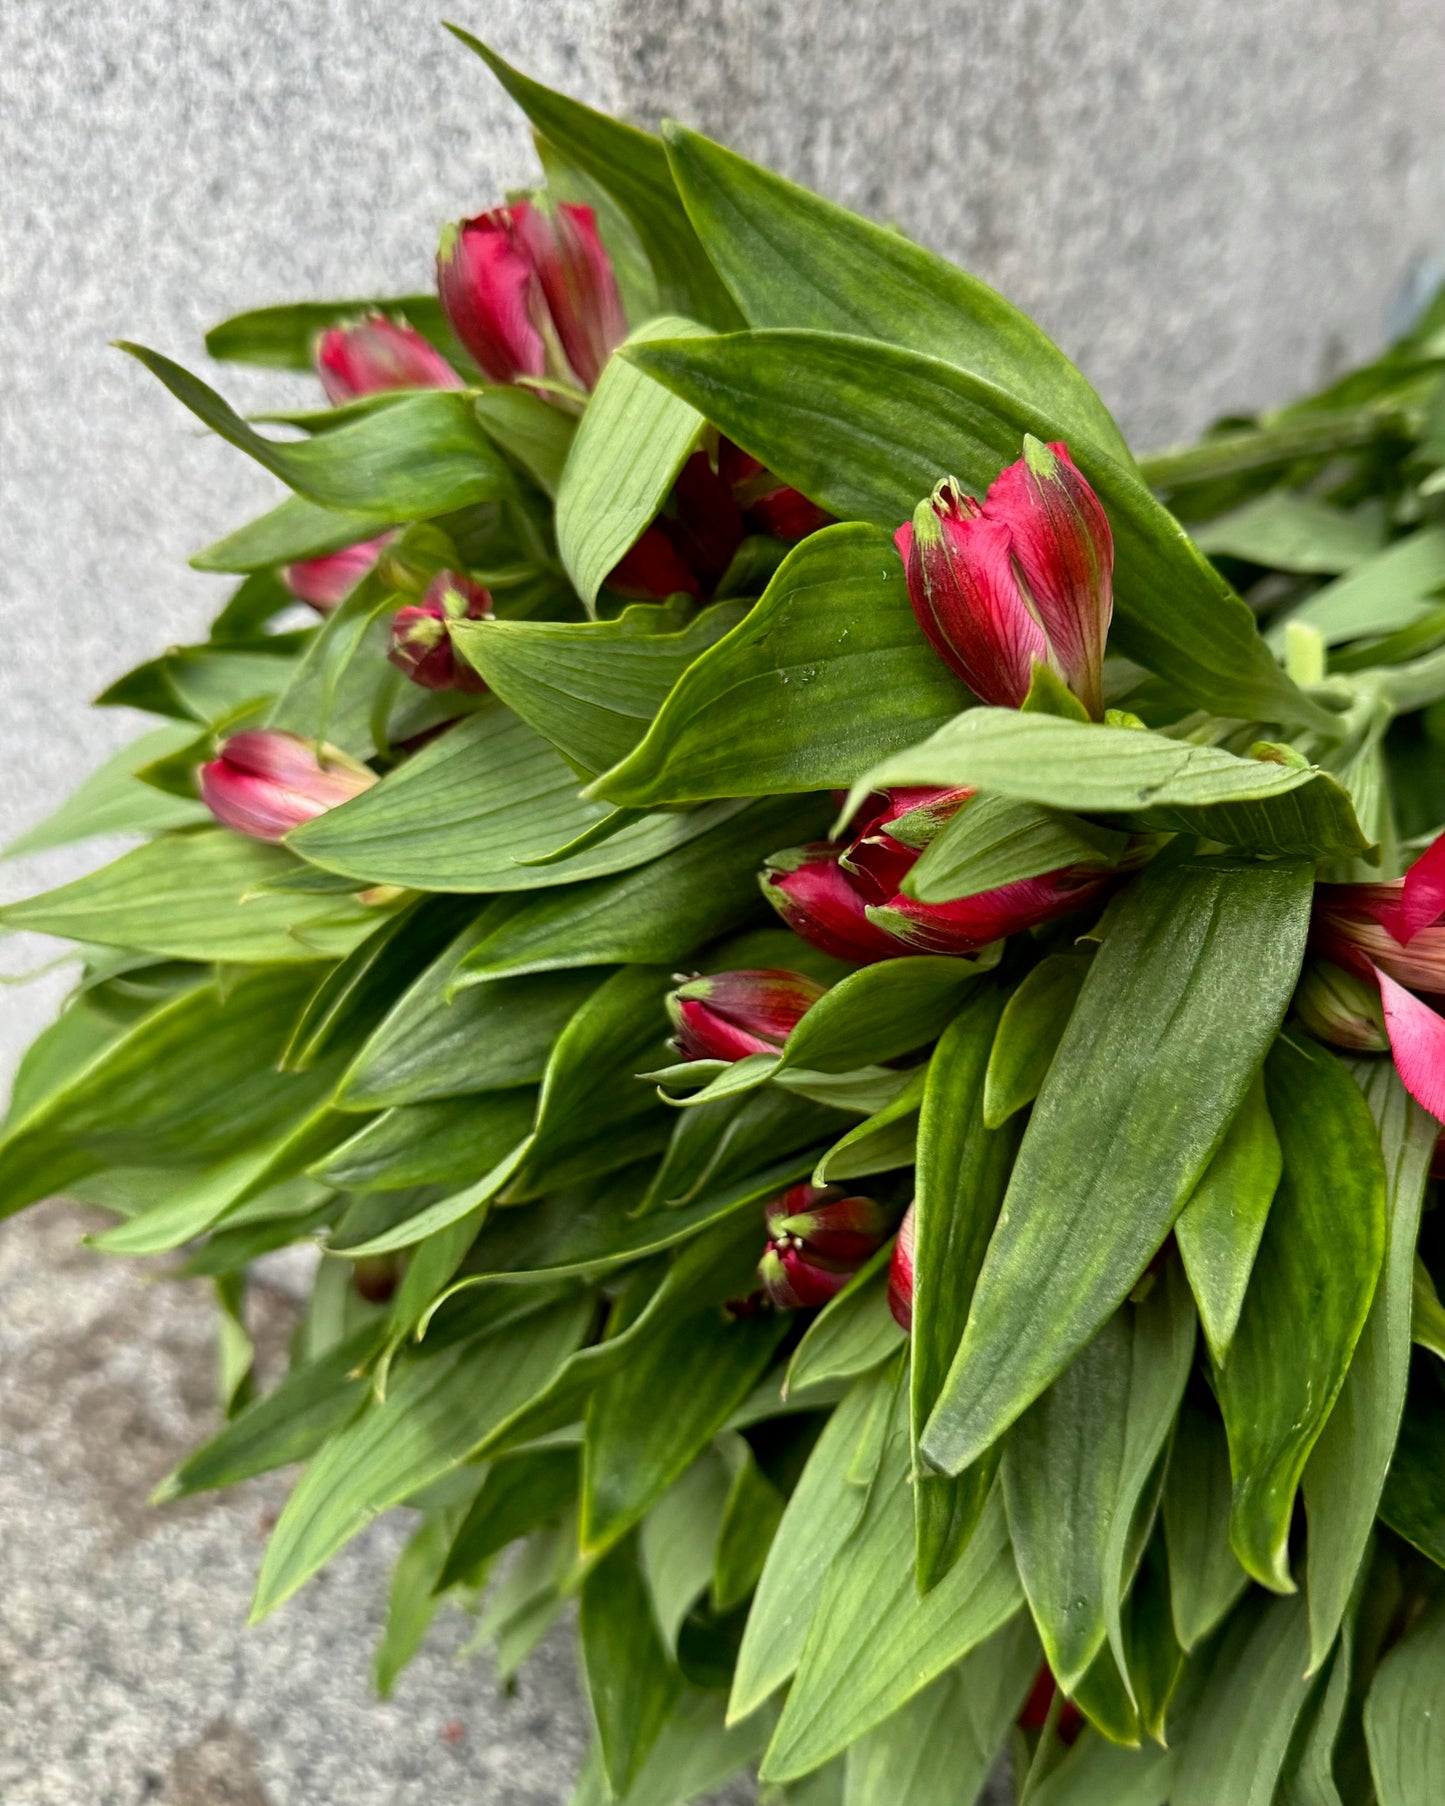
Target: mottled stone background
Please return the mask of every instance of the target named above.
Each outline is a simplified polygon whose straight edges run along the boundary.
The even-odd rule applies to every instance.
[[[458,17],[544,79],[647,120],[671,112],[959,258],[1033,312],[1084,366],[1141,446],[1186,435],[1220,411],[1278,401],[1380,342],[1391,306],[1445,248],[1445,11],[1436,0],[994,0],[877,0],[867,7],[779,0],[456,0]],[[105,342],[133,336],[195,364],[204,327],[241,306],[308,295],[404,291],[426,283],[437,228],[530,173],[528,136],[487,77],[415,0],[9,0],[0,22],[0,846],[43,814],[137,722],[84,709],[85,698],[163,643],[194,637],[218,599],[218,582],[187,571],[185,555],[268,504],[272,481],[197,429],[158,386]],[[158,1517],[143,1505],[149,1487],[208,1423],[209,1327],[203,1298],[79,1249],[80,1218],[55,1206],[0,1232],[0,1797],[13,1806],[390,1806],[562,1802],[583,1735],[567,1649],[559,1642],[512,1701],[454,1658],[462,1630],[448,1625],[387,1707],[369,1700],[366,1673],[394,1531],[383,1524],[269,1626],[243,1632],[245,1597],[277,1486]],[[64,985],[55,977],[0,994],[0,1084]],[[0,866],[0,896],[18,895],[75,871],[74,853]],[[283,1274],[258,1296],[259,1327],[278,1346],[289,1309]],[[284,385],[226,370],[219,383],[242,406],[283,398]],[[0,969],[38,964],[43,945],[0,942]]]

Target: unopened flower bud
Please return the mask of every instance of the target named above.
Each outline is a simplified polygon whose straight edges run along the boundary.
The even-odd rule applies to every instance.
[[[912,1321],[914,1278],[915,1204],[910,1204],[900,1225],[890,1264],[888,1295],[889,1307],[895,1319],[906,1333],[911,1333]]]
[[[370,769],[332,748],[320,748],[299,736],[275,730],[251,730],[232,735],[222,745],[217,758],[199,768],[198,785],[202,800],[219,822],[259,840],[278,842],[293,828],[353,798],[378,780]]]
[[[315,348],[315,364],[327,397],[334,405],[395,388],[460,388],[463,382],[443,356],[415,328],[375,313],[352,323],[329,328],[320,335]]]
[[[309,605],[321,614],[328,614],[338,607],[375,566],[393,535],[383,535],[317,558],[294,563],[284,569],[283,576],[288,589],[296,599]]]
[[[1384,1052],[1389,1048],[1378,985],[1369,983],[1324,958],[1312,957],[1307,962],[1294,998],[1297,1013],[1306,1028],[1319,1039],[1338,1047],[1363,1052]]]
[[[839,1196],[836,1188],[803,1184],[791,1188],[766,1206],[769,1240],[757,1274],[772,1303],[780,1309],[808,1308],[822,1304],[842,1290],[853,1273],[885,1242],[889,1231],[888,1213],[875,1200],[859,1196]]]
[[[780,1052],[789,1034],[826,988],[801,974],[772,968],[729,972],[685,981],[669,997],[666,1004],[674,1029],[674,1045],[685,1058],[735,1060],[757,1053]]]
[[[486,687],[478,673],[456,655],[449,631],[453,622],[491,618],[491,597],[488,591],[469,578],[453,571],[441,571],[431,580],[419,603],[401,608],[393,618],[389,659],[420,686],[435,690],[456,689],[478,693]]]

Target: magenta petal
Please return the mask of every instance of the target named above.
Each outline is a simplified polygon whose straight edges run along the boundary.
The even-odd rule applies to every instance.
[[[545,211],[532,203],[515,203],[512,213],[518,244],[536,272],[561,348],[580,385],[589,390],[594,387],[613,348],[626,336],[626,321],[611,261],[601,241],[592,208],[567,202]]]
[[[1405,875],[1399,911],[1393,926],[1397,939],[1407,944],[1420,931],[1434,924],[1445,912],[1445,834],[1441,834],[1420,856]]]
[[[1377,967],[1376,971],[1394,1062],[1402,1082],[1412,1097],[1441,1122],[1445,1122],[1445,1019]]]

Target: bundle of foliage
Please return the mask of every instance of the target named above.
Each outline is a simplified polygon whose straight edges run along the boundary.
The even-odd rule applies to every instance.
[[[1025,318],[973,277],[681,128],[659,141],[544,89],[467,39],[533,122],[547,186],[446,232],[435,296],[266,308],[214,329],[213,357],[319,373],[330,407],[249,424],[179,365],[128,347],[189,409],[293,492],[193,561],[241,578],[203,644],[170,649],[101,697],[162,718],[20,847],[127,831],[141,844],[88,876],[0,911],[4,923],[77,942],[77,991],[24,1061],[0,1142],[0,1210],[66,1191],[114,1213],[99,1245],[213,1277],[222,1314],[225,1427],[162,1486],[168,1499],[304,1462],[260,1567],[255,1615],[275,1610],[381,1511],[411,1512],[377,1676],[388,1687],[444,1599],[472,1613],[507,1676],[574,1602],[596,1738],[575,1801],[672,1806],[756,1761],[770,1801],[958,1806],[1007,1750],[1029,1806],[1427,1806],[1445,1773],[1445,1253],[1428,1188],[1445,1101],[1445,930],[1445,302],[1382,358],[1305,401],[1139,464],[1082,374]],[[249,1263],[295,1241],[322,1252],[286,1377],[254,1397],[243,1305]]]

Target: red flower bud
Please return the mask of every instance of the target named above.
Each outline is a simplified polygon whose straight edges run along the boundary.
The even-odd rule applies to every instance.
[[[749,529],[787,541],[796,541],[830,523],[833,517],[796,490],[779,482],[775,475],[725,437],[719,441],[719,474],[727,483]]]
[[[769,1240],[758,1270],[759,1282],[778,1309],[811,1308],[825,1303],[843,1289],[853,1272],[887,1239],[888,1215],[875,1201],[862,1197],[838,1197],[836,1189],[800,1184],[766,1206]]]
[[[329,328],[320,335],[315,350],[315,363],[326,395],[334,405],[387,390],[406,388],[459,388],[463,382],[443,356],[414,327],[374,314],[353,323]]]
[[[915,1204],[910,1204],[900,1225],[890,1264],[888,1295],[889,1307],[895,1319],[906,1333],[911,1333],[914,1283]]]
[[[674,1029],[674,1045],[685,1058],[736,1060],[756,1053],[780,1051],[793,1027],[824,992],[825,987],[795,972],[772,969],[734,971],[686,981],[668,997],[667,1006]]]
[[[851,1276],[849,1269],[829,1267],[790,1247],[778,1247],[770,1242],[758,1266],[758,1278],[765,1293],[775,1307],[782,1310],[818,1307],[825,1304],[842,1290]]]
[[[313,607],[318,613],[326,614],[337,608],[375,566],[392,535],[388,533],[320,557],[295,563],[285,568],[283,575],[286,585],[296,599]]]
[[[438,255],[438,284],[441,301],[453,330],[491,381],[503,383],[547,375],[592,389],[613,348],[626,336],[626,324],[616,280],[590,207],[565,203],[546,207],[524,199],[447,228]]]
[[[458,620],[491,618],[491,593],[462,574],[443,570],[432,578],[419,604],[404,606],[393,617],[389,659],[420,686],[434,690],[457,689],[476,693],[486,688],[481,678],[470,665],[456,657],[450,635],[450,624]]]
[[[368,768],[329,747],[318,750],[314,744],[295,735],[274,730],[252,730],[232,735],[222,745],[217,758],[199,768],[198,783],[202,800],[220,822],[254,838],[279,842],[291,829],[353,798],[378,780]]]
[[[676,479],[664,510],[617,565],[607,579],[607,586],[618,594],[637,599],[660,599],[679,592],[694,596],[710,595],[724,574],[744,536],[743,518],[728,486],[714,470],[705,452],[693,453]]]
[[[1026,698],[1036,663],[1048,663],[1096,717],[1103,715],[1102,666],[1105,639],[1112,614],[1113,540],[1104,509],[1061,443],[1045,446],[1030,437],[1024,441],[1024,457],[1000,473],[981,506],[951,478],[943,480],[894,536],[907,570],[910,598],[923,631],[944,661],[985,702],[1017,708]]]
[[[1057,1683],[1048,1665],[1044,1662],[1036,1675],[1028,1697],[1018,1715],[1017,1722],[1022,1729],[1041,1730],[1045,1724],[1057,1689]],[[1060,1740],[1066,1745],[1073,1745],[1083,1727],[1083,1718],[1078,1708],[1070,1701],[1066,1700],[1061,1708],[1056,1727]]]

